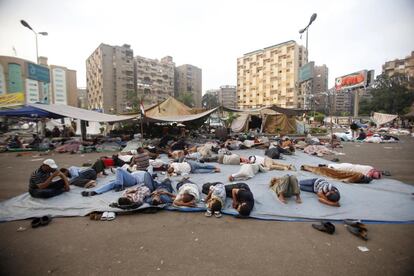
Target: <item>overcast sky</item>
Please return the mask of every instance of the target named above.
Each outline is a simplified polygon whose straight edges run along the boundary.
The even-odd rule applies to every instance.
[[[363,69],[375,69],[377,75],[381,70],[381,66],[385,61],[408,56],[414,49],[414,0],[368,0],[324,1],[204,0],[156,0],[140,1],[114,0],[110,1],[98,0],[35,0],[31,1],[15,0],[0,0],[0,55],[14,56],[13,45],[17,52],[17,56],[34,61],[36,56],[34,34],[19,24],[19,19],[25,19],[36,31],[47,31],[50,35],[46,37],[39,36],[39,55],[47,56],[50,64],[60,65],[77,70],[78,87],[86,86],[85,61],[101,42],[113,45],[131,44],[135,55],[159,59],[170,54],[177,65],[188,63],[203,68],[203,92],[208,89],[213,89],[225,84],[236,85],[237,79],[236,65],[237,58],[248,52],[289,40],[295,40],[301,44],[305,44],[305,37],[300,39],[298,30],[306,26],[312,13],[319,14],[309,30],[309,44],[310,60],[314,60],[317,64],[326,64],[329,68],[329,87],[334,86],[334,78],[346,74]]]

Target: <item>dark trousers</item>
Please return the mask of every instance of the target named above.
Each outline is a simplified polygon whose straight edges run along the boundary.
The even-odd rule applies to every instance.
[[[202,189],[202,193],[207,194],[209,193],[211,185],[212,186],[214,186],[218,184],[223,184],[220,182],[211,182],[213,183],[208,182],[208,183],[203,184]]]
[[[84,187],[88,182],[92,180],[96,180],[97,176],[97,174],[95,170],[91,168],[80,172],[78,177],[71,179],[70,184],[73,185],[80,187]]]
[[[245,183],[237,183],[233,184],[225,185],[226,195],[227,197],[232,198],[232,190],[235,189],[244,189],[248,191],[250,191],[250,190],[249,186]]]
[[[39,198],[50,198],[59,195],[64,192],[64,183],[63,179],[59,179],[59,180],[53,182],[45,189],[29,189],[29,192],[32,197]]]
[[[103,161],[104,160],[99,159],[93,164],[92,169],[94,169],[97,174],[101,173],[99,172],[104,172],[105,170],[105,165]]]

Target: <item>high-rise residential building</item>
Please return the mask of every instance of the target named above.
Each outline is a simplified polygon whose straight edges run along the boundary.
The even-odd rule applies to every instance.
[[[220,105],[231,108],[237,108],[237,91],[236,86],[226,85],[222,85],[224,86],[221,86],[219,91],[218,94],[218,101]]]
[[[87,91],[86,88],[78,88],[77,91],[78,96],[77,97],[78,102],[77,103],[77,107],[84,109],[88,109]]]
[[[172,57],[168,56],[164,57],[160,61],[156,59],[151,59],[139,56],[134,57],[135,62],[137,91],[139,99],[143,98],[145,104],[154,104],[162,101],[169,96],[174,96],[174,72],[175,64]]]
[[[328,68],[325,64],[323,65],[314,67],[313,77],[313,81],[312,94],[316,94],[323,93],[328,91],[328,82],[329,72]]]
[[[201,109],[202,87],[202,70],[196,66],[185,64],[175,68],[175,97],[181,97],[179,96],[185,93],[191,93],[193,97],[194,106]]]
[[[133,51],[129,45],[125,44],[122,46],[113,46],[105,44],[100,44],[96,50],[90,55],[86,61],[87,88],[88,108],[99,110],[105,113],[120,114],[127,114],[135,111],[132,105],[134,101],[136,102],[137,96],[135,83],[134,66]]]
[[[414,51],[412,51],[410,56],[405,57],[407,58],[401,59],[396,59],[392,61],[388,61],[382,66],[382,70],[384,74],[388,76],[392,76],[396,74],[400,74],[405,75],[410,78],[414,78]]]
[[[334,106],[333,113],[338,116],[343,115],[350,115],[353,113],[354,105],[354,93],[352,92],[345,91],[342,91],[334,93],[334,99],[333,97],[334,102]]]
[[[254,108],[273,105],[277,105],[286,108],[300,108],[300,101],[298,98],[298,92],[299,88],[298,79],[299,68],[307,62],[307,51],[305,47],[298,45],[295,41],[292,40],[261,49],[245,54],[237,60],[237,94],[238,106],[241,108]]]
[[[39,65],[30,61],[14,57],[0,56],[0,107],[21,105],[33,103],[61,104],[77,106],[77,86],[76,71],[67,68],[63,66],[53,65],[48,65],[47,57],[39,57]]]

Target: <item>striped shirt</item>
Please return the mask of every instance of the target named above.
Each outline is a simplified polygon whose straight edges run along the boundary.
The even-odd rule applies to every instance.
[[[314,191],[315,193],[322,192],[325,194],[331,191],[336,187],[334,186],[324,179],[323,178],[319,178],[315,180],[314,185]]]
[[[145,170],[148,168],[149,164],[149,160],[150,160],[149,156],[147,152],[143,152],[145,153],[138,154],[133,157],[134,163],[135,164],[137,165],[137,170]]]
[[[48,179],[51,174],[52,173],[48,173],[44,172],[41,168],[38,168],[37,170],[33,172],[30,178],[29,187],[31,189],[38,189],[38,186],[36,185],[43,183]]]

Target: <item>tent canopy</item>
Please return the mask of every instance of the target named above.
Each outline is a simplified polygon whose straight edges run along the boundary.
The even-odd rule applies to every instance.
[[[290,109],[279,107],[275,105],[271,105],[273,106],[259,108],[255,109],[246,109],[244,110],[226,107],[223,107],[223,110],[229,112],[245,113],[247,114],[254,115],[275,114],[284,114],[288,116],[300,116],[307,112],[307,110],[295,109]]]
[[[137,117],[137,115],[125,116],[110,115],[93,111],[70,106],[66,105],[56,104],[30,104],[26,106],[18,109],[0,111],[0,116],[18,117],[35,118],[53,118],[55,119],[67,117],[93,122],[111,122],[122,121],[132,119]]]
[[[388,114],[381,113],[375,112],[373,113],[372,119],[377,126],[379,126],[387,123],[392,121],[398,117],[398,115]]]
[[[167,99],[160,103],[145,110],[145,118],[150,121],[157,122],[186,122],[201,119],[208,116],[217,110],[217,108],[209,110],[199,113],[195,113],[194,109],[189,107],[172,97],[168,97]]]

